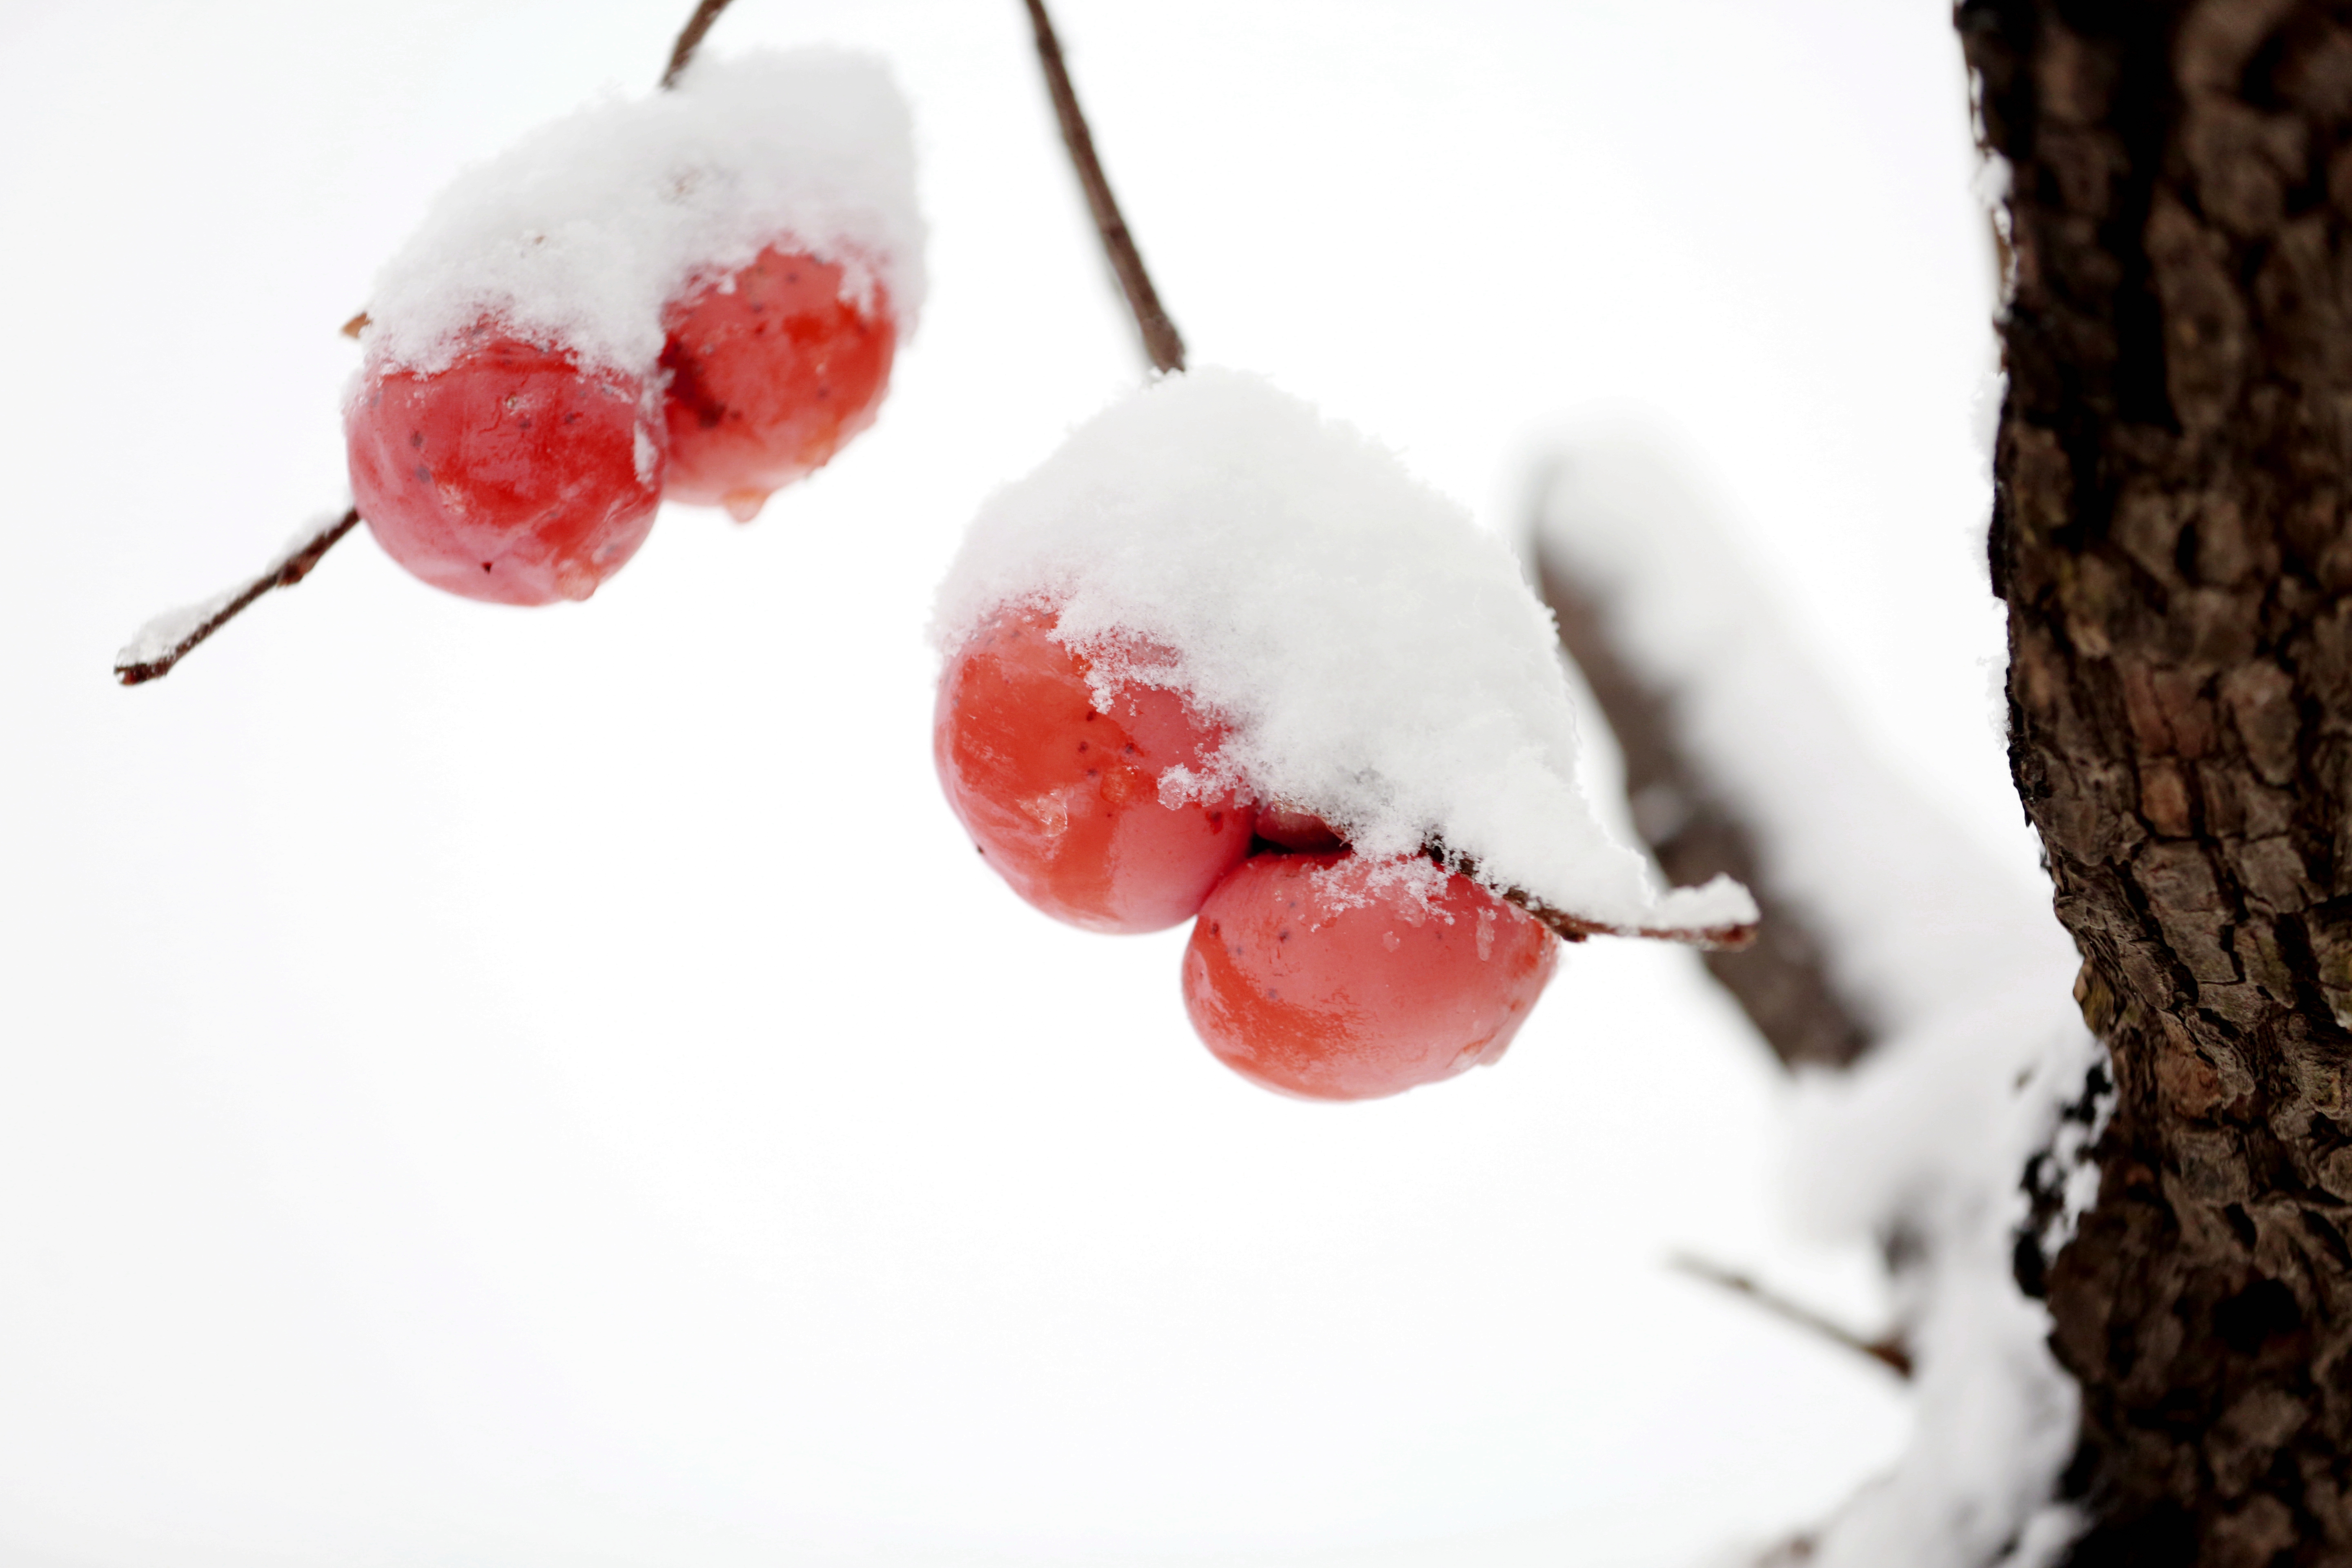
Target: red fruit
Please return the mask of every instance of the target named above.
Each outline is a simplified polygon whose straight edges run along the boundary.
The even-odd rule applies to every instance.
[[[772,245],[738,272],[703,283],[664,313],[667,338],[661,363],[669,374],[667,408],[670,458],[667,494],[673,501],[723,505],[739,522],[751,521],[771,492],[824,465],[843,443],[872,423],[887,384],[895,350],[896,329],[887,293],[877,283],[865,306],[843,297],[841,266]]]
[[[1106,709],[1097,708],[1088,687],[1088,661],[1049,637],[1057,618],[1046,611],[1010,608],[999,614],[952,658],[940,683],[935,722],[935,757],[947,799],[992,867],[1031,904],[1070,923],[1107,932],[1140,932],[1168,928],[1193,915],[1216,882],[1248,853],[1254,814],[1230,800],[1165,806],[1160,799],[1160,774],[1171,765],[1197,766],[1215,749],[1219,734],[1171,691],[1132,684],[1119,688]]]
[[[427,583],[472,599],[523,605],[583,599],[635,553],[651,528],[660,498],[663,434],[642,381],[611,371],[584,369],[559,351],[503,335],[478,327],[450,366],[427,374],[399,369],[371,371],[345,416],[350,476],[358,509],[388,555]]]
[[[1555,970],[1557,951],[1549,931],[1460,875],[1448,874],[1425,904],[1402,882],[1381,883],[1371,862],[1345,853],[1260,856],[1235,870],[1208,897],[1192,935],[1183,963],[1184,1000],[1197,1033],[1223,1063],[1265,1087],[1317,1100],[1370,1100],[1442,1079],[1501,1056]]]

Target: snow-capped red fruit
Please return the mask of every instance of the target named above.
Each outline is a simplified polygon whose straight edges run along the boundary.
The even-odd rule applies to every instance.
[[[585,599],[639,549],[652,525],[661,493],[664,436],[655,405],[640,380],[607,370],[585,369],[557,350],[505,335],[487,326],[476,329],[446,368],[425,374],[399,368],[371,368],[345,414],[349,468],[356,506],[385,552],[417,577],[467,598],[517,605]]]
[[[1186,1006],[1197,1033],[1224,1064],[1265,1087],[1310,1099],[1375,1099],[1447,1078],[1502,1055],[1557,966],[1554,938],[1537,921],[1461,876],[1420,866],[1381,868],[1351,853],[1257,856],[1227,877],[1208,898],[1192,934],[1181,970]]]
[[[1274,805],[1262,805],[1258,810],[1255,830],[1257,837],[1287,850],[1302,852],[1325,852],[1345,847],[1345,840],[1319,816]]]
[[[864,303],[844,295],[844,268],[773,244],[733,275],[706,279],[665,311],[667,428],[669,436],[668,500],[725,508],[739,522],[751,520],[771,492],[824,465],[846,440],[872,423],[887,384],[898,333],[886,289],[874,282]]]
[[[1254,813],[1230,800],[1164,805],[1160,794],[1161,773],[1171,765],[1196,766],[1215,748],[1219,734],[1171,691],[1129,683],[1098,709],[1089,689],[1087,660],[1050,637],[1057,619],[1048,612],[1010,607],[989,621],[950,658],[940,686],[935,724],[935,757],[947,799],[989,862],[1024,899],[1055,918],[1102,932],[1140,932],[1170,928],[1192,915],[1222,877],[1247,857]]]

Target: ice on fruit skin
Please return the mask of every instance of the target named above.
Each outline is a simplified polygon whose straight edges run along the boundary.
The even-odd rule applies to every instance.
[[[363,337],[370,365],[430,372],[449,364],[466,331],[489,320],[517,337],[563,349],[585,367],[652,379],[664,346],[663,308],[701,280],[737,271],[778,241],[842,268],[841,295],[863,306],[885,289],[900,339],[911,331],[924,297],[923,225],[915,205],[908,110],[881,61],[841,51],[813,49],[698,58],[673,89],[635,99],[609,98],[550,124],[453,181],[375,281]]]
[[[1607,836],[1578,786],[1575,721],[1552,623],[1502,542],[1478,530],[1465,509],[1412,479],[1391,454],[1255,375],[1208,368],[1161,379],[1083,425],[1054,457],[986,502],[939,595],[931,636],[949,655],[1003,605],[1055,607],[1060,638],[1087,655],[1103,688],[1125,679],[1178,689],[1227,728],[1225,744],[1202,774],[1171,769],[1163,792],[1236,790],[1327,822],[1369,859],[1404,859],[1440,841],[1491,889],[1517,888],[1565,912],[1617,929],[1703,930],[1753,922],[1754,900],[1734,882],[1663,891],[1646,858]],[[1144,646],[1175,652],[1137,659]]]

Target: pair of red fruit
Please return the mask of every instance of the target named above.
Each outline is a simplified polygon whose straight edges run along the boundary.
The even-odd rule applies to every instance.
[[[1264,1086],[1312,1099],[1355,1100],[1388,1096],[1494,1059],[1504,1051],[1555,968],[1555,940],[1542,925],[1463,877],[1420,863],[1378,865],[1355,855],[1320,818],[1236,797],[1163,803],[1160,779],[1171,766],[1200,771],[1224,737],[1175,692],[1129,679],[1097,701],[1088,658],[1055,638],[1055,616],[1039,607],[1005,608],[951,656],[939,689],[934,752],[947,798],[988,861],[1028,902],[1067,922],[1106,932],[1155,931],[1197,917],[1183,963],[1183,994],[1194,1028],[1221,1061]]]
[[[876,282],[863,300],[844,292],[844,268],[777,240],[735,271],[703,277],[664,309],[665,344],[656,372],[642,376],[589,363],[560,343],[529,341],[492,320],[476,323],[446,365],[428,370],[372,364],[345,414],[350,470],[356,506],[388,554],[424,581],[471,599],[521,605],[587,598],[644,543],[661,500],[719,507],[748,522],[772,491],[814,470],[873,420],[888,379],[898,335],[887,292]]]

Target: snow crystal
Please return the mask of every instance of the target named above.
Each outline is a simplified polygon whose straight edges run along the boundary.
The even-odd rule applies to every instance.
[[[1802,911],[1818,934],[1840,992],[1862,1005],[1880,1039],[1851,1070],[1801,1075],[1795,1101],[1793,1189],[1801,1215],[1831,1235],[1906,1241],[1895,1280],[1903,1336],[1914,1362],[1915,1440],[1894,1471],[1855,1499],[1816,1538],[1810,1568],[1979,1568],[1997,1559],[2012,1568],[2052,1563],[2075,1532],[2073,1511],[2049,1500],[2075,1436],[2077,1390],[2050,1355],[2048,1311],[2021,1292],[2012,1274],[2015,1242],[2031,1217],[2021,1175],[2059,1134],[2062,1108],[2078,1097],[2100,1052],[2071,999],[2078,959],[2041,888],[2009,874],[1882,763],[1775,617],[1735,546],[1676,463],[1633,437],[1580,443],[1549,481],[1540,547],[1588,589],[1628,661],[1657,689],[1675,692],[1677,737],[1700,770],[1753,824],[1764,882]],[[2072,1214],[2091,1199],[2077,1165],[2067,1171]]]
[[[460,175],[437,198],[422,226],[378,275],[363,339],[373,363],[430,371],[446,365],[463,331],[488,317],[534,341],[561,342],[586,363],[640,376],[653,373],[663,345],[662,307],[701,278],[737,270],[780,238],[844,268],[844,296],[866,300],[877,282],[887,290],[903,338],[911,329],[924,296],[923,226],[915,206],[910,126],[905,102],[881,62],[840,51],[807,50],[698,58],[673,89],[636,100],[608,99],[543,127],[499,156]]]
[[[1503,543],[1477,529],[1465,509],[1413,480],[1390,454],[1258,378],[1232,371],[1199,370],[1159,381],[1082,426],[1053,458],[985,504],[940,592],[931,632],[948,655],[1003,607],[1029,604],[1058,611],[1058,638],[1090,658],[1100,690],[1125,679],[1180,689],[1230,730],[1200,777],[1171,769],[1170,790],[1200,794],[1229,787],[1327,820],[1367,857],[1405,858],[1439,841],[1491,888],[1515,887],[1561,910],[1614,928],[1695,930],[1751,922],[1754,903],[1735,882],[1663,892],[1646,858],[1606,835],[1578,786],[1574,715],[1552,623]]]

